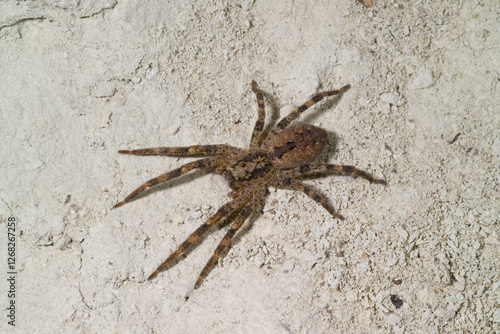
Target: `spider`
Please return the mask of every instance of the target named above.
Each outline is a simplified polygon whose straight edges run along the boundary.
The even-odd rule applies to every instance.
[[[118,151],[119,153],[144,156],[151,155],[159,155],[185,157],[205,156],[206,158],[190,162],[150,180],[140,186],[112,208],[117,208],[135,199],[147,189],[174,179],[195,169],[210,170],[225,177],[232,191],[228,194],[232,199],[224,205],[202,225],[195,230],[147,279],[151,280],[168,267],[214,225],[222,219],[235,213],[237,215],[211,257],[201,272],[194,286],[197,289],[228,246],[231,240],[247,219],[263,200],[268,187],[291,189],[302,192],[321,205],[334,217],[344,219],[316,190],[298,180],[299,177],[312,173],[327,172],[341,173],[364,178],[372,183],[386,185],[386,180],[376,179],[367,173],[352,166],[320,163],[314,163],[326,144],[327,134],[325,130],[309,124],[301,124],[289,125],[303,112],[326,97],[342,94],[349,89],[350,85],[334,90],[317,93],[309,100],[279,121],[266,138],[262,138],[265,118],[264,95],[254,80],[250,86],[256,95],[258,107],[258,117],[251,136],[249,149],[243,149],[224,144],[212,145],[197,145],[185,147],[160,147]]]

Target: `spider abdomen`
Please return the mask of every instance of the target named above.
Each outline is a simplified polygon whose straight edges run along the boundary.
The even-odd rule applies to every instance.
[[[325,130],[315,126],[307,124],[300,124],[290,127],[281,132],[277,137],[272,139],[266,146],[269,159],[273,165],[280,169],[285,169],[297,167],[302,164],[316,160],[325,146],[327,138],[327,134]]]
[[[224,176],[233,190],[237,190],[245,186],[253,184],[264,184],[274,176],[276,168],[273,165],[269,160],[267,152],[260,150],[252,150],[247,153],[236,158],[224,171]]]

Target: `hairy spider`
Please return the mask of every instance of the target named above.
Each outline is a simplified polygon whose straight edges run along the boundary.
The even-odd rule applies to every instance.
[[[386,184],[385,180],[374,178],[367,173],[352,166],[320,163],[314,163],[326,144],[327,134],[325,130],[308,124],[298,124],[289,126],[301,113],[326,97],[341,94],[350,89],[350,84],[337,90],[327,91],[316,94],[309,100],[285,117],[273,128],[268,137],[261,141],[265,118],[265,107],[263,93],[258,87],[255,81],[252,81],[252,90],[256,95],[258,107],[258,117],[252,133],[249,149],[243,149],[224,144],[214,145],[197,145],[185,147],[162,147],[131,150],[120,150],[119,153],[137,155],[160,155],[185,157],[200,156],[210,156],[206,158],[187,163],[178,168],[154,178],[141,185],[122,201],[117,203],[113,208],[119,207],[133,200],[148,188],[164,183],[196,169],[211,169],[216,173],[224,176],[232,190],[228,195],[233,199],[220,207],[217,212],[198,228],[149,276],[148,280],[152,279],[171,264],[205,233],[222,219],[234,212],[238,214],[212,256],[201,272],[195,284],[195,290],[211,270],[236,233],[262,200],[268,187],[291,189],[301,191],[325,208],[334,217],[344,219],[317,191],[296,179],[307,174],[321,172],[332,172],[343,173],[364,178],[372,183]]]

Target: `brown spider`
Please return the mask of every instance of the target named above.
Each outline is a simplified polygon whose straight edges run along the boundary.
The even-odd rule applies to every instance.
[[[273,129],[267,138],[261,141],[265,117],[265,108],[263,94],[254,80],[252,82],[252,90],[256,95],[258,106],[258,116],[250,141],[250,149],[243,149],[224,144],[214,145],[197,145],[185,147],[162,147],[131,150],[120,150],[118,153],[138,155],[159,155],[188,157],[195,156],[208,156],[210,157],[191,162],[148,181],[136,189],[122,201],[117,203],[113,208],[117,208],[131,201],[148,188],[164,183],[196,169],[204,169],[215,168],[214,173],[224,175],[232,190],[229,194],[232,200],[223,205],[218,211],[196,230],[149,276],[148,280],[152,279],[171,264],[205,233],[222,219],[234,212],[239,213],[199,276],[194,287],[196,290],[218,260],[221,254],[228,246],[233,237],[263,198],[268,187],[285,188],[301,191],[324,207],[334,217],[344,219],[319,193],[307,185],[296,179],[306,174],[320,172],[338,172],[362,177],[373,183],[386,184],[384,180],[374,178],[367,173],[352,166],[318,163],[314,163],[326,144],[327,134],[325,130],[308,124],[298,124],[289,126],[301,113],[326,97],[341,94],[350,89],[350,84],[336,90],[318,93],[279,122]]]

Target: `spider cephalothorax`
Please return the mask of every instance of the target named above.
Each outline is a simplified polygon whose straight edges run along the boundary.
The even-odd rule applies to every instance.
[[[275,174],[276,168],[271,162],[266,151],[260,150],[251,150],[241,155],[237,155],[231,163],[224,170],[223,174],[232,190],[237,191],[246,186],[262,184],[266,184]]]
[[[293,189],[301,191],[321,205],[336,218],[344,219],[319,193],[299,180],[300,176],[320,172],[332,172],[343,173],[362,177],[373,183],[386,184],[384,180],[374,178],[367,173],[352,166],[318,163],[314,163],[326,144],[327,133],[323,129],[307,124],[300,124],[289,126],[301,113],[325,97],[344,93],[351,87],[347,85],[339,89],[318,93],[279,122],[265,140],[261,142],[265,116],[263,93],[253,80],[252,89],[257,96],[258,108],[258,117],[251,137],[249,149],[242,149],[225,144],[213,145],[198,145],[186,147],[162,147],[120,151],[118,153],[138,155],[161,155],[186,157],[199,156],[208,156],[207,158],[196,160],[148,181],[135,190],[122,201],[117,203],[114,208],[119,207],[132,200],[149,188],[176,178],[195,169],[209,169],[224,176],[232,190],[229,194],[233,199],[225,204],[212,216],[186,239],[148,278],[150,280],[156,277],[158,273],[166,268],[200,238],[211,227],[217,224],[220,220],[234,212],[238,214],[212,256],[198,277],[194,288],[198,288],[202,281],[228,246],[233,237],[253,211],[258,207],[268,187]]]

